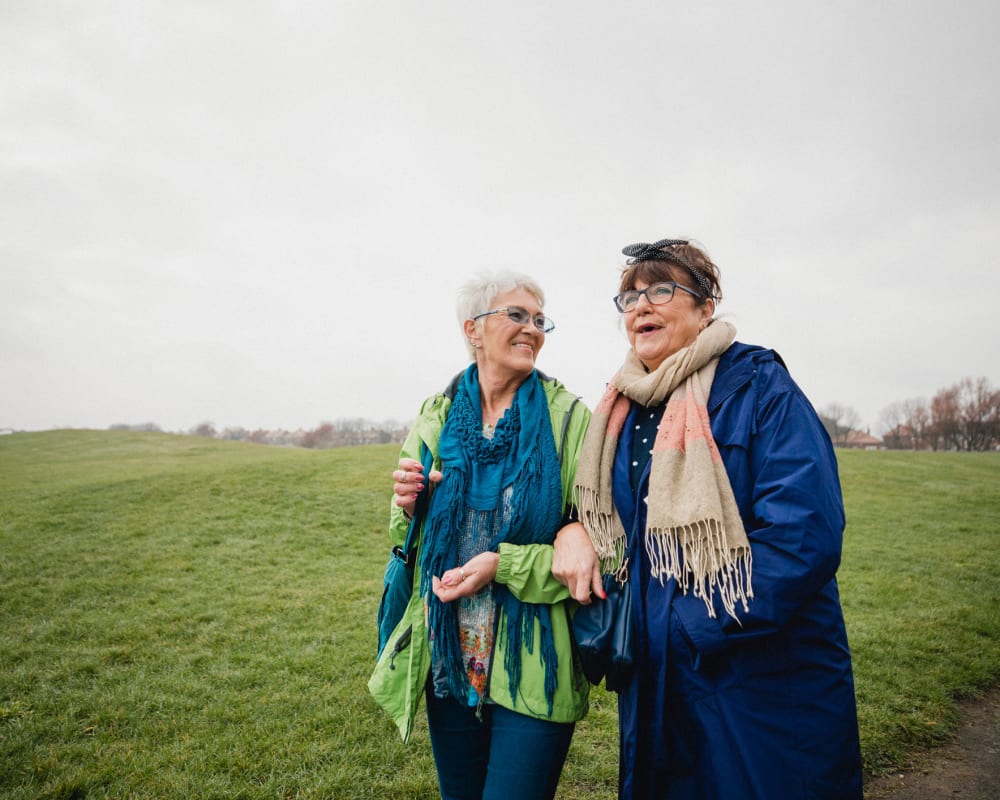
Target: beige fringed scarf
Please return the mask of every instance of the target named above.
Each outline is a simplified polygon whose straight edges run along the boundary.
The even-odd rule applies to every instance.
[[[669,357],[653,373],[648,373],[632,349],[593,413],[580,457],[576,481],[579,494],[581,519],[593,542],[605,572],[627,573],[626,534],[613,503],[611,483],[614,457],[631,399],[647,407],[655,407],[669,397],[653,447],[647,506],[647,527],[644,538],[653,578],[674,578],[686,594],[690,589],[705,602],[709,615],[714,617],[713,596],[717,591],[728,614],[737,620],[735,607],[738,600],[746,612],[752,596],[750,547],[724,465],[711,432],[707,403],[718,359],[735,338],[735,327],[717,319],[700,333],[694,343]]]

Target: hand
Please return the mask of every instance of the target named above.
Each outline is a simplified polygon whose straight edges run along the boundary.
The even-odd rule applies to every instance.
[[[415,507],[417,496],[424,486],[423,466],[420,461],[409,458],[400,458],[398,465],[398,469],[393,472],[395,503],[401,508],[408,517],[412,517]],[[431,470],[428,477],[432,483],[439,483],[443,476],[439,470]]]
[[[589,536],[581,523],[575,522],[561,528],[555,537],[552,567],[551,571],[554,577],[569,589],[571,595],[582,605],[590,605],[592,594],[605,599],[599,559]]]
[[[499,554],[489,551],[478,554],[462,566],[445,571],[441,577],[432,577],[432,591],[443,602],[450,602],[459,598],[472,596],[494,580],[499,562]]]

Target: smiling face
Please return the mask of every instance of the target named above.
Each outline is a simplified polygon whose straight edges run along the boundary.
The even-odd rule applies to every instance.
[[[710,299],[700,305],[695,297],[683,291],[676,291],[670,302],[657,305],[651,304],[645,294],[641,295],[634,309],[624,314],[624,323],[629,341],[636,354],[649,371],[653,371],[667,358],[679,350],[693,343],[698,334],[708,323],[714,311],[714,301]],[[666,280],[672,280],[689,286],[683,275],[672,272]],[[651,284],[644,280],[636,280],[633,288],[639,290],[647,288]],[[682,273],[682,269],[676,269],[676,273]]]
[[[482,376],[499,381],[517,380],[522,381],[529,376],[534,368],[536,359],[545,341],[545,334],[535,327],[533,319],[543,311],[534,294],[524,289],[516,289],[498,294],[493,300],[488,310],[517,306],[529,311],[530,318],[524,325],[518,325],[504,313],[483,316],[478,322],[466,320],[466,333],[470,340],[482,346],[477,350],[477,361]]]

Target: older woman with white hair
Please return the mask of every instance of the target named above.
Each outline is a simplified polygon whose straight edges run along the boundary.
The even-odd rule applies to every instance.
[[[577,457],[591,413],[559,382],[537,371],[534,364],[554,324],[543,314],[544,294],[528,276],[505,273],[473,280],[459,290],[458,317],[472,363],[442,391],[425,401],[402,449],[394,480],[394,500],[390,516],[390,537],[396,546],[403,542],[421,490],[433,488],[420,527],[417,566],[409,606],[385,645],[369,686],[375,699],[392,715],[405,741],[410,734],[421,694],[425,696],[431,740],[442,798],[553,798],[576,722],[588,712],[588,686],[572,653],[568,589],[551,575],[553,540],[560,527],[576,518],[573,496]]]

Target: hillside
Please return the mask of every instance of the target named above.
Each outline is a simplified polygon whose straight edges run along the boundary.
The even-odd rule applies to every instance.
[[[426,729],[419,728],[410,746],[401,747],[391,724],[372,703],[364,686],[374,658],[374,615],[388,549],[384,530],[396,445],[310,451],[153,433],[55,431],[0,437],[0,773],[0,798],[137,797],[437,797]],[[957,721],[956,701],[1000,682],[1000,458],[993,455],[841,451],[839,455],[848,516],[840,584],[854,657],[865,763],[870,772],[883,772],[903,762],[911,750],[945,740]],[[614,797],[616,768],[615,698],[595,689],[589,718],[579,726],[560,791],[562,798]]]

